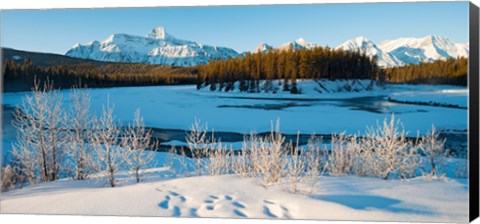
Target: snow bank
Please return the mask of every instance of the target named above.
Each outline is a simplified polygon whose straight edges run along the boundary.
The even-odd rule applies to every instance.
[[[103,187],[99,182],[64,180],[34,185],[3,194],[1,203],[2,213],[105,215],[136,216],[222,217],[229,218],[308,219],[331,220],[398,221],[433,222],[468,222],[468,183],[464,180],[433,181],[420,178],[412,179],[408,181],[392,180],[386,181],[376,178],[347,176],[341,177],[322,177],[313,195],[302,195],[290,193],[283,184],[264,189],[255,179],[237,177],[233,175],[178,178],[172,179],[172,174],[167,169],[151,169],[146,182],[135,184],[126,183],[116,188]]]
[[[418,91],[395,93],[392,94],[391,99],[408,103],[415,103],[419,102],[433,105],[435,104],[439,105],[459,107],[467,108],[468,104],[468,96],[469,92],[468,89],[462,89],[444,89],[429,91]]]

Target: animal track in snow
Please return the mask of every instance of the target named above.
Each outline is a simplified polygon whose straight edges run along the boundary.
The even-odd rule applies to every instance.
[[[204,203],[199,210],[205,212],[210,216],[229,216],[247,218],[248,214],[241,209],[247,209],[247,206],[241,202],[236,200],[236,197],[229,195],[219,195],[221,196],[213,195],[209,195],[209,197],[203,201]]]
[[[289,210],[285,207],[281,205],[279,205],[274,202],[266,200],[264,200],[263,213],[264,214],[268,217],[271,218],[275,218],[290,219]]]
[[[172,212],[171,215],[177,217],[182,215],[181,207],[178,205],[180,205],[186,202],[187,198],[182,195],[178,193],[173,191],[169,191],[169,194],[165,196],[165,200],[164,200],[159,203],[159,207],[166,210],[170,210]],[[194,217],[197,216],[196,213],[196,209],[194,210],[190,210],[190,215]],[[163,192],[163,191],[159,189],[155,189],[158,191]]]

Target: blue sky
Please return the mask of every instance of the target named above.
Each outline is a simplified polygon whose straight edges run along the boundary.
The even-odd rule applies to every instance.
[[[468,2],[431,2],[429,3],[391,3],[345,4],[292,5],[276,6],[238,6],[192,7],[136,8],[40,10],[21,10],[1,11],[1,41],[2,46],[31,51],[58,53],[63,54],[76,43],[86,43],[92,40],[102,40],[114,33],[125,33],[144,36],[154,27],[163,26],[169,34],[182,39],[195,41],[199,43],[230,47],[240,52],[254,49],[260,42],[266,42],[274,46],[302,37],[307,41],[323,45],[336,46],[349,39],[359,36],[365,36],[378,43],[384,40],[402,37],[421,37],[431,34],[445,36],[456,42],[468,42]]]

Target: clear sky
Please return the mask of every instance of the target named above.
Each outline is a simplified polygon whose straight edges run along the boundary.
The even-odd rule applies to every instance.
[[[86,43],[93,40],[102,40],[114,33],[125,33],[144,36],[156,26],[163,26],[168,33],[178,38],[195,41],[199,43],[230,47],[239,52],[253,49],[262,41],[274,46],[302,37],[310,42],[334,47],[349,39],[359,36],[365,36],[375,42],[402,37],[421,37],[431,34],[443,36],[457,42],[468,42],[468,2],[425,2],[423,3],[390,3],[344,4],[291,5],[277,6],[238,6],[192,7],[134,8],[42,10],[21,10],[1,11],[1,42],[2,46],[23,50],[63,54],[76,43]]]

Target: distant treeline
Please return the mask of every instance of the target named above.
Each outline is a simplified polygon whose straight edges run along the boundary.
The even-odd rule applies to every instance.
[[[297,79],[368,79],[384,81],[391,83],[467,85],[467,77],[468,59],[464,58],[453,59],[392,68],[378,69],[375,60],[361,53],[317,47],[312,49],[282,51],[278,50],[272,50],[262,53],[247,53],[241,57],[214,61],[207,64],[193,67],[177,67],[158,65],[90,61],[46,54],[22,52],[27,56],[31,55],[35,57],[35,64],[27,57],[21,61],[5,59],[3,68],[4,92],[30,90],[34,83],[35,77],[41,81],[48,79],[54,82],[55,86],[61,88],[69,88],[75,85],[84,85],[92,87],[141,86],[160,85],[197,84],[197,88],[207,87],[211,90],[224,91],[230,91],[236,88],[245,92],[259,92],[260,80],[267,80],[261,91],[270,92],[273,88],[271,80],[284,80],[281,89],[295,93],[299,93],[296,84]],[[72,63],[61,64],[70,60]],[[238,81],[239,85],[233,85]],[[11,54],[20,53],[16,51]]]
[[[273,50],[251,54],[247,53],[242,57],[213,61],[199,67],[197,87],[208,86],[211,90],[230,91],[234,89],[236,80],[240,82],[239,90],[247,92],[259,92],[259,80],[267,80],[267,85],[270,80],[281,79],[285,80],[283,87],[284,91],[290,91],[296,94],[296,79],[303,79],[377,79],[378,69],[375,60],[361,53],[341,50],[335,50],[328,48],[317,47],[312,49],[292,50],[287,51]],[[264,91],[269,92],[268,85]]]
[[[460,58],[454,59],[442,60],[430,63],[423,63],[416,65],[409,65],[401,67],[388,68],[381,70],[388,82],[393,83],[427,84],[444,84],[461,85],[466,86],[468,79],[468,58]]]
[[[12,60],[6,60],[3,73],[4,83],[4,91],[19,91],[30,90],[34,83],[35,78],[41,81],[48,79],[54,83],[57,88],[70,88],[76,85],[85,85],[91,87],[139,86],[160,85],[194,84],[197,79],[197,67],[178,67],[142,64],[120,63],[88,63],[72,65],[38,66],[34,65],[31,60],[27,58],[22,62],[18,63]]]

